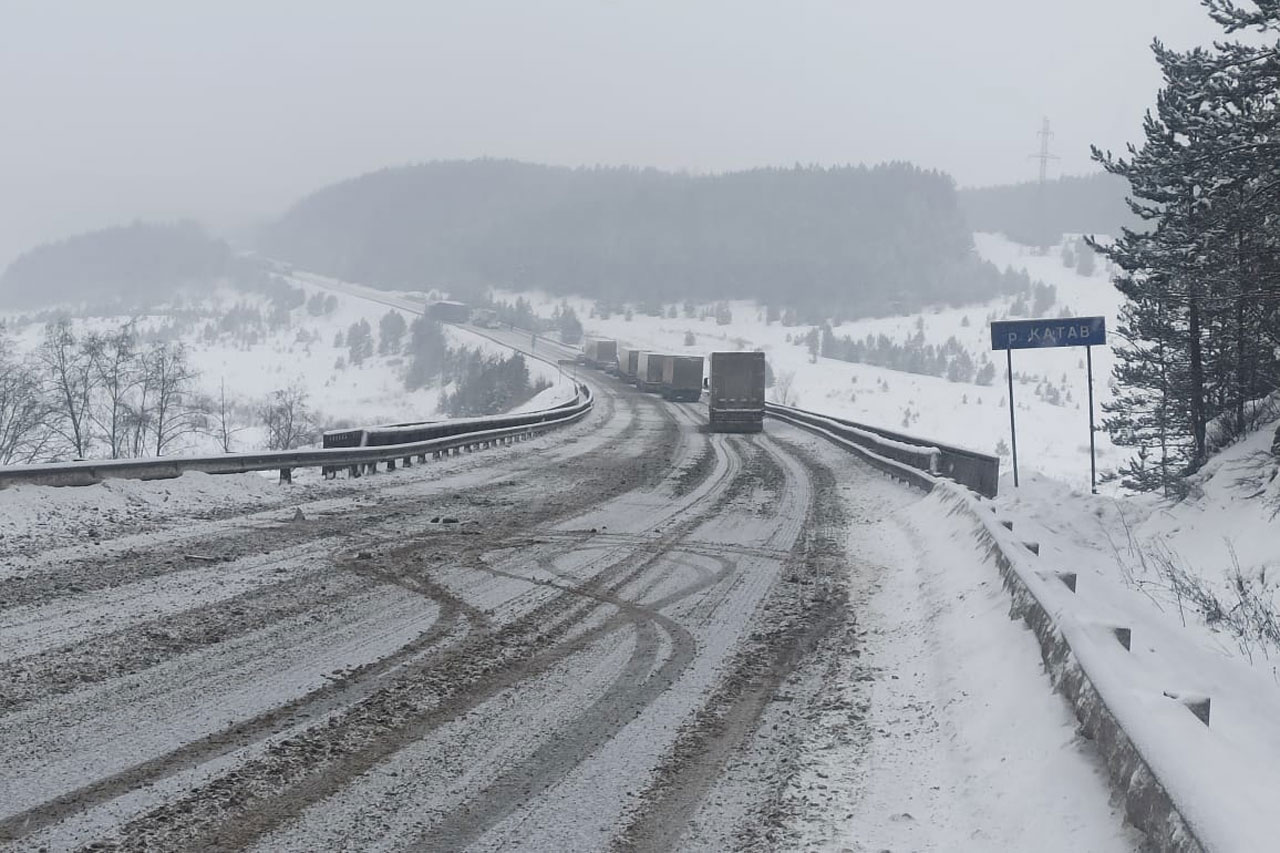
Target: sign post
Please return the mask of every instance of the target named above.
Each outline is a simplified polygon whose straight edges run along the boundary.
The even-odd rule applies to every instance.
[[[1086,347],[1091,463],[1091,491],[1096,494],[1096,453],[1093,403],[1092,346],[1105,344],[1105,317],[1077,317],[1071,318],[995,321],[991,322],[992,351],[1006,350],[1007,362],[1014,485],[1019,486],[1015,410],[1013,395],[1012,349],[1020,349],[1071,347]]]

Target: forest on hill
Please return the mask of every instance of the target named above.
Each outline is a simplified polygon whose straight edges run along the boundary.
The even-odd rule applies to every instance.
[[[1043,186],[1034,181],[1008,185],[960,189],[957,194],[960,208],[974,231],[999,232],[1011,239],[1029,246],[1056,246],[1065,234],[1078,234],[1119,236],[1123,227],[1136,228],[1140,222],[1131,212],[1125,200],[1129,188],[1125,179],[1103,172],[1090,175],[1063,177],[1045,182]]]
[[[236,259],[227,243],[211,238],[195,223],[156,224],[136,222],[130,225],[88,232],[31,249],[16,258],[0,276],[0,307],[22,310],[67,303],[96,305],[149,305],[169,299],[179,291],[204,288],[230,276],[244,277],[246,264]]]
[[[750,298],[795,310],[801,321],[913,312],[928,304],[977,301],[1000,293],[1004,282],[998,270],[974,256],[970,232],[950,176],[903,163],[876,166],[772,168],[705,176],[627,168],[560,168],[493,159],[428,163],[383,170],[326,187],[301,201],[261,233],[258,246],[263,253],[313,271],[388,288],[445,290],[467,299],[494,287],[583,295],[614,304]]]

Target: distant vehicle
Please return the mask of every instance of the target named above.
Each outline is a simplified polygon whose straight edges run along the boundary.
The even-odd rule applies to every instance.
[[[661,393],[664,398],[671,401],[682,401],[697,402],[702,396],[704,360],[702,356],[688,355],[671,355],[662,359],[662,374]]]
[[[717,432],[762,432],[765,409],[765,377],[766,369],[764,352],[714,352],[710,355],[709,418],[711,430]]]
[[[428,302],[426,306],[426,315],[441,322],[458,323],[467,323],[470,319],[470,310],[465,303],[455,301],[441,300],[433,302]]]
[[[638,357],[641,351],[637,349],[618,347],[617,361],[617,376],[626,382],[634,384],[637,370]]]
[[[637,358],[635,385],[640,391],[657,392],[661,390],[662,384],[664,360],[670,357],[663,354],[650,352],[640,352]]]
[[[584,343],[584,361],[589,366],[604,370],[612,369],[613,365],[617,362],[617,342],[610,339],[587,339]]]
[[[473,310],[471,317],[473,324],[483,328],[500,328],[501,324],[496,310],[487,308]]]

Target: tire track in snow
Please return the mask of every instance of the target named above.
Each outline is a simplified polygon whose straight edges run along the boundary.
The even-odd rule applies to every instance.
[[[125,828],[124,846],[187,845],[238,848],[276,829],[281,822],[347,786],[376,763],[507,688],[538,675],[572,653],[617,628],[616,620],[563,640],[599,606],[600,591],[610,594],[643,572],[648,559],[638,565],[632,552],[577,586],[566,586],[559,596],[486,637],[473,636],[445,654],[427,671],[415,671],[368,701],[382,707],[351,709],[349,719],[320,733],[328,745],[318,749],[334,759],[319,768],[291,761],[289,755],[266,756],[262,763],[226,777],[180,803],[159,810]],[[704,500],[705,493],[689,496],[687,506],[701,505],[698,511],[680,521],[656,544],[664,550],[671,551],[680,539],[718,509],[719,503]],[[255,789],[254,778],[271,777],[281,792],[256,798],[238,796],[238,792]],[[707,486],[709,490],[731,484],[730,473],[737,469],[732,454],[724,455],[724,476]],[[682,509],[663,498],[665,509],[674,517]],[[437,695],[436,703],[425,710],[419,706],[426,696]],[[672,438],[671,430],[664,428],[659,437]],[[527,576],[511,580],[528,584]]]

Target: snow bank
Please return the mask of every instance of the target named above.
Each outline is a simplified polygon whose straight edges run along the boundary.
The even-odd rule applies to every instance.
[[[1196,849],[1193,836],[1212,850],[1271,850],[1280,822],[1271,806],[1280,790],[1280,692],[1273,663],[1243,659],[1223,636],[1185,622],[1173,605],[1127,584],[1118,559],[1128,545],[1122,531],[1166,531],[1166,542],[1206,545],[1214,515],[1248,538],[1254,553],[1275,561],[1280,555],[1274,528],[1259,523],[1259,515],[1208,498],[1182,507],[1159,506],[1148,500],[1149,519],[1139,522],[1133,509],[1143,501],[1118,502],[1090,495],[1036,475],[992,504],[977,505],[947,485],[936,492],[951,511],[972,517],[975,538],[987,544],[1014,597],[1013,613],[1035,628],[1055,683],[1074,704],[1085,731],[1097,740],[1131,820],[1152,835],[1162,849]],[[1196,699],[1208,697],[1208,709],[1196,707]],[[1208,726],[1193,712],[1207,710]],[[1247,441],[1236,453],[1248,454]],[[1035,542],[1038,556],[1024,542]],[[1223,484],[1205,490],[1212,496]]]
[[[84,488],[19,485],[0,490],[0,555],[21,553],[33,556],[67,538],[91,543],[96,537],[110,538],[119,534],[118,528],[136,530],[169,522],[173,517],[208,518],[233,509],[243,511],[247,505],[270,506],[287,500],[287,494],[274,485],[274,479],[253,474],[211,475],[191,471],[176,479],[147,481],[115,479]]]

